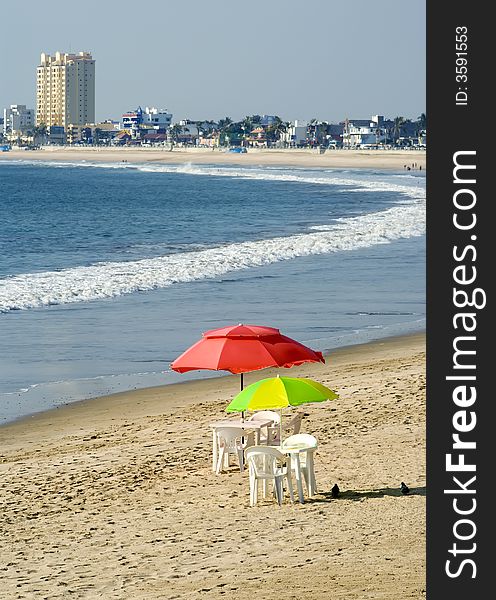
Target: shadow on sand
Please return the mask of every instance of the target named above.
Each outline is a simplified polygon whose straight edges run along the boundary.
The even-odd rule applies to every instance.
[[[361,501],[370,498],[380,498],[386,496],[400,497],[417,496],[426,496],[426,487],[415,487],[411,488],[408,494],[404,495],[399,488],[384,488],[376,490],[363,491],[355,490],[342,490],[337,498],[333,498],[331,491],[319,492],[316,497],[309,499],[305,499],[305,502],[312,503],[320,503],[324,502],[344,500]]]

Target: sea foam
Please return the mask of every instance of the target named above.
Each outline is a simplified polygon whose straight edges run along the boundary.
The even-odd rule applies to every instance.
[[[136,165],[141,171],[180,172],[201,175],[223,176],[344,186],[347,190],[354,189],[373,192],[384,191],[397,193],[397,204],[387,209],[362,215],[341,218],[324,225],[316,225],[301,234],[227,244],[211,248],[125,262],[104,262],[54,271],[20,274],[0,280],[0,312],[111,298],[125,294],[162,288],[175,284],[220,277],[230,273],[306,256],[361,249],[423,234],[425,230],[425,189],[417,185],[399,185],[388,180],[332,176],[309,172],[299,173],[283,171],[275,172],[262,169],[235,169],[231,168],[158,165]],[[77,166],[65,163],[48,163],[52,166]],[[105,163],[94,163],[87,166],[110,166]],[[126,168],[116,163],[115,168]]]

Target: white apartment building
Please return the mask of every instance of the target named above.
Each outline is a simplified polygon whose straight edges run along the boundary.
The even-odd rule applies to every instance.
[[[44,124],[48,127],[55,126],[82,125],[95,122],[95,61],[89,52],[81,52],[74,54],[56,52],[53,56],[43,53],[41,55],[40,64],[37,68],[37,92],[36,125]]]
[[[10,105],[10,108],[5,108],[3,112],[4,117],[3,130],[4,135],[9,134],[13,136],[24,134],[28,131],[33,129],[35,122],[35,113],[34,109],[27,109],[25,105],[18,105]]]
[[[152,127],[156,129],[166,129],[170,127],[173,114],[168,113],[166,109],[158,109],[154,107],[150,107],[146,106],[143,115],[143,123]]]
[[[344,147],[351,148],[373,146],[385,142],[385,131],[383,127],[384,117],[380,115],[374,115],[368,120],[346,119],[343,134],[343,143]]]
[[[144,110],[139,106],[135,111],[130,111],[122,115],[120,127],[121,130],[127,130],[131,132],[137,131],[142,128],[146,128],[158,130],[166,130],[170,127],[173,115],[165,109],[158,109],[155,107],[150,107],[146,106]]]
[[[292,146],[296,146],[301,145],[305,143],[307,138],[307,129],[308,125],[307,121],[301,120],[295,120],[281,136],[282,141]]]

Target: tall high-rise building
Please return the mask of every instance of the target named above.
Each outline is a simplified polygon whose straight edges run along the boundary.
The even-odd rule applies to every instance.
[[[81,52],[74,54],[56,52],[54,56],[42,53],[40,63],[37,69],[37,90],[36,125],[44,124],[49,127],[54,126],[82,125],[95,122],[95,61],[89,52]]]

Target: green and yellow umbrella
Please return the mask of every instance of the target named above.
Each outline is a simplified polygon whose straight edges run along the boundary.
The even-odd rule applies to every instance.
[[[306,378],[278,377],[262,379],[248,386],[235,396],[226,409],[227,412],[236,412],[281,409],[290,406],[299,406],[306,403],[317,402],[323,402],[327,400],[333,400],[339,397],[336,392],[317,382]]]

